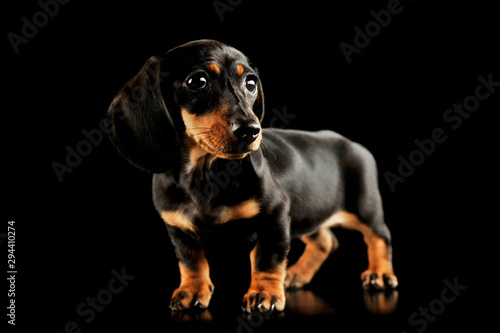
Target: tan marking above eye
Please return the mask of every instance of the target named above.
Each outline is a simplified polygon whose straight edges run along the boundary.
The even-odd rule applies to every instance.
[[[237,72],[240,76],[241,75],[243,74],[245,69],[243,65],[239,64],[238,66],[237,64]]]
[[[216,74],[220,74],[221,70],[218,65],[215,64],[215,63],[211,63],[207,65],[207,67],[208,69]]]

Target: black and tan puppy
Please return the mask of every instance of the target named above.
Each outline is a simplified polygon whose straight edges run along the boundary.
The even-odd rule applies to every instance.
[[[265,312],[285,309],[284,287],[299,288],[309,283],[331,251],[337,247],[337,240],[329,228],[339,226],[361,231],[367,244],[369,267],[361,275],[364,287],[379,289],[397,287],[391,260],[390,232],[385,224],[381,199],[378,188],[376,164],[372,156],[365,148],[331,131],[309,132],[290,130],[262,129],[260,123],[264,115],[264,99],[261,82],[256,70],[240,51],[214,40],[199,40],[176,47],[160,57],[151,57],[137,74],[125,85],[112,102],[108,112],[113,124],[110,134],[112,141],[122,155],[139,168],[153,173],[153,199],[156,208],[165,222],[179,261],[181,284],[172,294],[171,305],[173,310],[208,307],[214,289],[203,245],[205,238],[213,228],[225,228],[224,224],[245,222],[251,226],[248,237],[255,245],[250,253],[251,269],[251,283],[241,305],[245,311],[257,310]],[[299,237],[306,245],[304,253],[292,267],[286,267],[291,237]]]

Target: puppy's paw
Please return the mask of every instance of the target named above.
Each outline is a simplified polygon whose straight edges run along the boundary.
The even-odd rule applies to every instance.
[[[398,281],[396,275],[391,271],[377,271],[368,269],[361,274],[362,285],[364,290],[378,290],[395,289],[398,285]]]
[[[174,311],[189,310],[203,310],[207,308],[210,302],[213,292],[214,288],[212,284],[208,283],[203,283],[199,284],[195,283],[189,284],[184,283],[178,288],[174,291],[171,300],[170,304],[170,308]]]
[[[274,311],[283,311],[285,306],[285,301],[284,288],[282,284],[274,285],[271,283],[267,283],[264,285],[251,286],[246,294],[244,295],[242,305],[242,310],[246,312],[258,311],[266,315],[270,315],[274,313]]]
[[[293,290],[302,288],[312,280],[314,273],[307,272],[303,270],[297,268],[295,264],[287,269],[286,276],[284,284],[285,288]]]

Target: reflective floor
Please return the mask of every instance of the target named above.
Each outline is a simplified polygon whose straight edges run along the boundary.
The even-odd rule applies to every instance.
[[[380,328],[384,326],[385,332],[400,332],[393,327],[400,326],[393,314],[397,311],[399,291],[381,292],[364,291],[360,288],[351,295],[344,293],[348,290],[335,290],[337,300],[331,301],[322,297],[312,290],[308,289],[292,291],[286,291],[286,297],[287,301],[285,310],[268,317],[256,312],[249,314],[238,311],[220,309],[216,304],[201,312],[194,313],[190,312],[172,312],[170,317],[171,321],[167,327],[171,327],[175,332],[179,331],[192,332],[208,329],[215,332],[262,332],[289,329],[307,330],[309,327],[314,333],[326,325],[334,325],[337,330],[350,326],[351,333],[371,327],[372,332],[378,332]]]
[[[211,331],[228,333],[235,332],[269,332],[289,330],[311,332],[378,332],[391,333],[452,332],[466,323],[476,322],[477,310],[482,310],[473,299],[473,294],[463,278],[451,278],[439,281],[435,279],[426,285],[422,284],[417,288],[405,287],[401,289],[385,292],[365,291],[350,285],[345,287],[335,286],[327,290],[323,288],[321,296],[316,288],[286,292],[287,303],[285,310],[270,317],[266,317],[259,313],[248,314],[238,311],[229,311],[220,307],[220,303],[216,303],[207,310],[199,313],[186,313],[178,312],[172,313],[168,325],[174,332],[198,332],[207,329]]]
[[[285,311],[273,315],[272,318],[281,319],[288,317],[292,318],[295,316],[308,316],[313,317],[317,316],[322,317],[335,315],[336,311],[334,307],[312,291],[302,290],[286,291],[286,307]],[[399,291],[395,290],[385,292],[379,292],[363,291],[363,303],[367,311],[371,314],[378,314],[385,315],[394,313],[397,307]],[[210,308],[201,312],[188,312],[172,311],[171,318],[175,321],[185,322],[190,321],[210,321],[215,319]],[[247,315],[242,312],[241,317],[251,320],[258,315]]]

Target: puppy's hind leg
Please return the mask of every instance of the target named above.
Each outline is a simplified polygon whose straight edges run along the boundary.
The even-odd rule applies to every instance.
[[[332,218],[335,222],[335,224],[343,227],[361,232],[364,240],[367,246],[368,264],[368,268],[361,274],[361,278],[364,289],[368,289],[383,290],[387,288],[393,289],[397,287],[398,281],[394,273],[392,263],[392,248],[390,244],[391,237],[390,232],[383,220],[384,219],[373,219],[368,222],[364,219],[360,219],[356,214],[345,212],[338,212]]]
[[[328,257],[331,252],[337,249],[338,245],[337,239],[329,228],[320,228],[317,232],[300,238],[306,245],[305,249],[303,253],[296,263],[287,269],[287,273],[285,281],[285,287],[291,289],[301,288],[310,282],[323,263]]]
[[[398,283],[397,277],[395,276],[392,265],[392,248],[390,244],[390,235],[388,229],[384,223],[384,226],[388,235],[386,237],[379,235],[371,229],[366,227],[360,228],[365,242],[367,246],[369,268],[361,274],[361,278],[364,290],[372,288],[379,290],[387,288],[393,289],[397,287]]]

